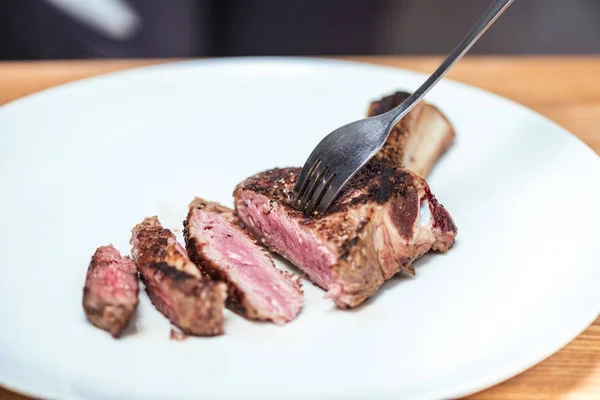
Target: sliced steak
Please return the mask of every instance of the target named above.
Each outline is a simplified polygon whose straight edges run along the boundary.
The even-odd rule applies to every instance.
[[[171,231],[163,228],[156,217],[145,219],[132,230],[131,243],[133,247],[132,253],[141,277],[150,298],[155,307],[186,335],[209,336],[223,334],[223,317],[222,313],[227,295],[227,287],[225,283],[211,281],[204,277],[198,268],[188,257],[184,248],[179,244]]]
[[[187,218],[184,222],[184,235],[189,256],[202,270],[214,279],[227,282],[228,288],[227,308],[249,319],[274,321],[278,325],[294,320],[302,308],[303,296],[298,279],[292,279],[291,275],[276,268],[268,253],[250,237],[246,230],[240,227],[238,218],[231,209],[218,204],[197,198],[191,203]]]
[[[83,306],[86,317],[93,325],[110,333],[113,337],[118,338],[126,327],[138,304],[138,288],[137,271],[133,260],[127,256],[123,256],[111,245],[99,247],[92,257],[88,267],[83,294]]]
[[[246,228],[267,247],[283,256],[303,271],[317,285],[327,290],[329,295],[340,308],[355,307],[374,294],[384,281],[402,269],[413,273],[411,263],[431,249],[444,252],[450,248],[454,242],[457,229],[450,215],[432,194],[426,182],[421,178],[407,170],[398,170],[383,160],[373,160],[356,175],[337,200],[324,215],[307,218],[290,206],[290,197],[300,169],[288,168],[270,170],[251,177],[237,187],[234,193],[236,211]]]
[[[421,177],[426,178],[435,163],[454,141],[455,137],[455,132],[450,122],[435,106],[422,101],[405,117],[397,124],[391,132],[386,143],[375,157],[389,162],[396,167],[409,169]],[[370,104],[367,114],[368,117],[382,114],[401,104],[410,94],[405,92],[396,92]]]

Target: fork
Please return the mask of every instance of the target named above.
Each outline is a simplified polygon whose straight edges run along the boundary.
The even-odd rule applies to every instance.
[[[458,62],[469,49],[510,5],[515,0],[495,0],[468,34],[424,83],[397,107],[383,114],[353,122],[336,129],[325,137],[312,152],[304,164],[294,188],[293,199],[294,206],[308,216],[325,212],[351,178],[381,149],[393,127],[418,104],[421,99],[437,84],[456,62]]]

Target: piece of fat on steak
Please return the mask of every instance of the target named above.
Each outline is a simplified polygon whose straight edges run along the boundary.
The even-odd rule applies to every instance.
[[[422,100],[393,128],[386,142],[380,151],[376,154],[375,158],[385,160],[395,167],[402,169],[409,169],[421,177],[426,178],[434,165],[454,141],[456,135],[453,127],[446,116],[436,107]],[[411,94],[399,91],[371,103],[367,112],[368,117],[379,115],[389,111],[402,103]]]
[[[235,207],[238,215],[247,229],[268,248],[281,255],[305,273],[312,282],[327,290],[327,296],[333,299],[339,308],[355,307],[374,294],[384,281],[402,269],[412,272],[412,262],[430,250],[445,252],[453,245],[457,230],[452,218],[442,205],[437,201],[424,180],[408,170],[399,170],[380,160],[373,160],[358,173],[324,215],[307,218],[291,206],[291,196],[300,168],[288,168],[274,169],[255,175],[239,185],[234,191]]]
[[[240,227],[238,218],[232,210],[219,204],[196,198],[190,205],[188,216],[184,223],[184,234],[187,250],[191,260],[213,279],[226,282],[228,286],[227,308],[249,319],[271,321],[280,325],[291,321],[296,318],[302,307],[303,295],[298,278],[294,279],[292,275],[276,268],[272,260],[263,247],[259,246],[246,230]]]
[[[123,256],[111,245],[99,247],[93,255],[88,267],[83,293],[83,309],[88,320],[95,326],[108,332],[115,338],[119,338],[132,316],[138,304],[138,284],[137,271],[133,260],[127,256]]]
[[[185,250],[177,241],[175,236],[170,230],[163,228],[157,217],[148,217],[133,228],[130,242],[133,247],[132,254],[147,292],[154,306],[185,334],[199,336],[211,336],[223,334],[223,311],[227,295],[227,287],[225,283],[212,281],[202,275],[199,269],[189,258]]]

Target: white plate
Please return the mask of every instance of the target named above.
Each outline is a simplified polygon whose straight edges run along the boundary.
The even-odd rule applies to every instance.
[[[247,176],[270,167],[300,165],[320,138],[337,126],[363,116],[369,101],[397,89],[414,89],[425,77],[418,73],[352,63],[301,59],[253,58],[190,62],[140,69],[77,82],[28,97],[0,108],[0,224],[2,228],[0,296],[0,384],[38,396],[67,399],[204,398],[208,399],[375,398],[428,399],[459,396],[488,387],[521,372],[559,349],[585,329],[599,313],[600,164],[597,155],[561,128],[521,106],[471,87],[445,80],[427,97],[450,117],[458,133],[457,141],[429,178],[432,190],[454,217],[460,230],[457,244],[448,254],[428,256],[418,262],[416,278],[392,278],[373,299],[355,311],[338,311],[322,292],[307,282],[304,309],[298,319],[285,327],[249,322],[227,312],[224,337],[170,341],[168,321],[151,306],[144,292],[133,329],[118,342],[86,322],[80,302],[88,260],[97,246],[111,242],[127,253],[130,228],[145,216],[157,214],[167,227],[180,229],[187,205],[195,194],[231,205],[232,188]]]

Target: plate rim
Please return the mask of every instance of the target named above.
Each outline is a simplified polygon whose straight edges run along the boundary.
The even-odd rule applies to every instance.
[[[113,77],[144,72],[149,72],[153,70],[176,68],[182,66],[204,65],[208,64],[257,63],[276,63],[292,65],[300,63],[314,66],[334,66],[345,67],[343,66],[365,67],[371,69],[377,69],[382,71],[407,73],[419,76],[424,81],[429,75],[418,70],[343,58],[336,58],[312,56],[230,56],[226,57],[198,58],[179,60],[166,60],[157,59],[157,63],[148,65],[142,65],[115,71],[103,72],[96,75],[80,78],[43,89],[12,100],[0,106],[0,117],[5,109],[10,109],[36,98],[50,94],[54,91],[61,91],[83,84],[91,84],[98,80],[109,79]],[[515,100],[477,86],[450,78],[444,77],[441,81],[488,96],[492,96],[497,100],[503,101],[526,112],[533,114],[560,129],[574,138],[590,150],[592,154],[597,155],[594,150],[576,135],[555,121]],[[466,56],[465,59],[473,58],[473,56]]]

